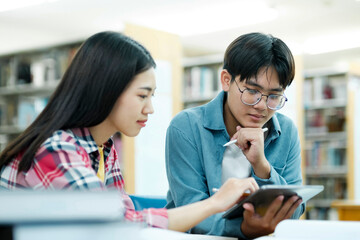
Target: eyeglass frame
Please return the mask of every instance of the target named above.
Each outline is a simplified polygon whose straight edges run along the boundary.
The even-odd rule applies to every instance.
[[[267,97],[266,98],[266,106],[270,109],[275,111],[279,110],[284,107],[285,104],[288,100],[285,94],[270,94],[266,95],[259,91],[260,90],[254,89],[249,89],[245,87],[245,89],[243,90],[240,89],[236,80],[234,78],[233,80],[236,84],[237,87],[241,94],[241,95],[240,99],[242,103],[248,106],[253,106],[257,104],[262,100],[263,96]],[[242,96],[245,90],[251,90],[259,92],[261,95],[256,102],[252,104],[246,103],[243,101]],[[269,107],[268,102],[269,96],[272,96],[270,95],[281,96],[285,98],[285,100],[280,108],[273,108]]]

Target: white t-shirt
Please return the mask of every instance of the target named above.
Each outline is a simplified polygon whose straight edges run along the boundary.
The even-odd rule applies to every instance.
[[[222,167],[222,183],[223,183],[228,179],[234,177],[240,179],[246,178],[250,177],[251,173],[251,165],[242,151],[237,145],[233,144],[227,146],[223,156]]]

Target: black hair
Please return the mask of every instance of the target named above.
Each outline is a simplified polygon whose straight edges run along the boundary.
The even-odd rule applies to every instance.
[[[273,67],[278,74],[280,84],[284,89],[292,83],[295,73],[295,64],[293,56],[290,50],[284,42],[278,38],[265,34],[257,32],[241,35],[230,44],[225,52],[223,69],[226,69],[232,76],[232,81],[234,81],[235,77],[240,75],[240,81],[248,80],[258,75],[260,69],[265,68]]]
[[[54,131],[80,127],[89,127],[97,125],[105,120],[110,113],[116,101],[137,74],[141,73],[153,67],[155,68],[155,63],[149,52],[140,44],[134,40],[118,32],[107,31],[96,34],[87,39],[80,47],[69,66],[57,88],[51,97],[46,107],[29,127],[6,147],[0,156],[0,169],[20,153],[23,155],[19,165],[19,171],[27,171],[32,165],[36,152],[43,142],[52,135]]]

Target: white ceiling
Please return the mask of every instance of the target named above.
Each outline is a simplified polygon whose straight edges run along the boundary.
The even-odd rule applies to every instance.
[[[296,55],[304,52],[311,38],[323,38],[324,44],[329,43],[334,47],[339,41],[339,37],[347,41],[340,46],[352,47],[350,49],[326,54],[314,55],[304,54],[304,63],[306,68],[317,67],[338,64],[344,61],[360,60],[360,0],[211,0],[134,0],[130,1],[120,0],[53,0],[48,3],[0,13],[0,54],[4,54],[23,50],[77,40],[81,40],[98,31],[107,30],[115,30],[122,31],[125,21],[173,32],[180,35],[183,42],[185,56],[212,53],[223,53],[227,45],[238,36],[248,32],[259,31],[279,37],[287,43]],[[264,14],[259,10],[263,4],[277,11],[278,17],[270,21],[246,26],[241,26],[244,22],[243,17],[258,19]],[[214,27],[214,32],[203,33],[210,24]],[[177,29],[191,29],[192,35],[187,34]],[[187,21],[195,14],[199,17],[195,20]],[[15,0],[0,0],[0,5],[6,2]],[[249,5],[256,5],[256,9],[248,9]],[[218,28],[223,25],[224,31]]]

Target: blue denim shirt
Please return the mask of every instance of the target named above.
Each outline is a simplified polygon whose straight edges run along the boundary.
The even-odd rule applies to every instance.
[[[231,140],[223,120],[223,103],[227,93],[221,92],[217,97],[207,104],[180,112],[171,122],[166,134],[166,168],[169,185],[169,190],[167,196],[167,208],[177,207],[205,199],[212,195],[212,188],[221,188],[222,162],[225,149],[222,145]],[[298,185],[302,184],[300,145],[297,128],[289,118],[279,113],[275,113],[273,117],[269,120],[271,124],[268,135],[264,142],[265,155],[271,166],[270,179],[262,179],[256,176],[252,169],[252,175],[260,186],[265,184]],[[245,238],[240,229],[242,218],[229,220],[222,218],[223,213],[219,213],[208,218],[189,231],[193,233],[230,236]],[[298,218],[304,211],[303,203],[294,213],[293,218]]]

